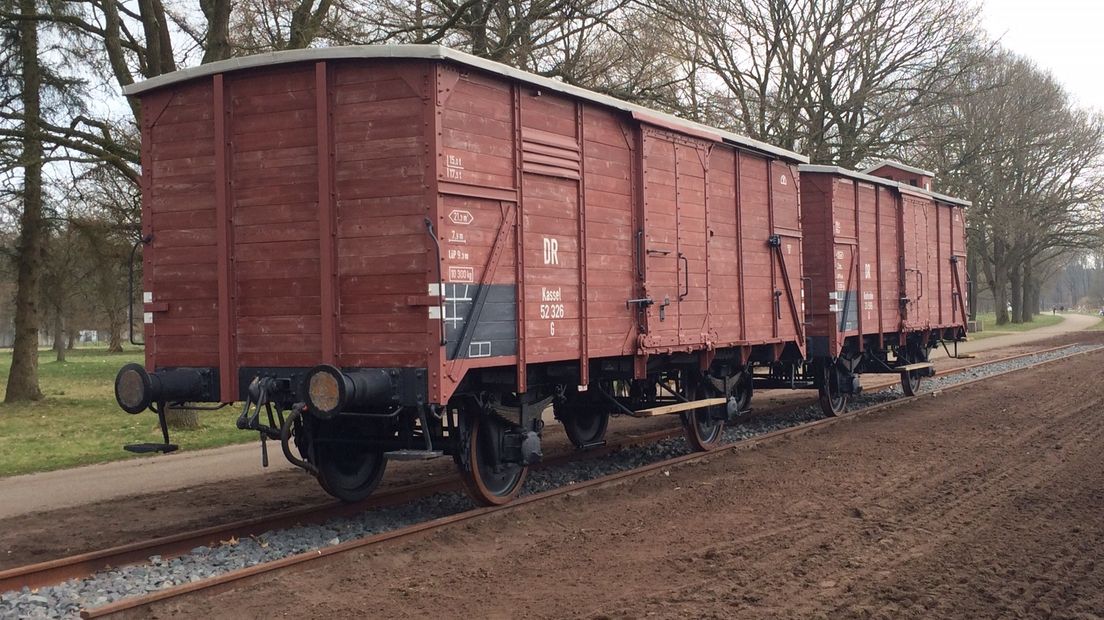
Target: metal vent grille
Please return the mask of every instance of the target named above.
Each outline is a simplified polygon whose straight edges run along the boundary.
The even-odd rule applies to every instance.
[[[581,170],[579,145],[575,139],[535,129],[525,128],[522,132],[522,145],[523,167],[524,172],[571,179],[579,179]]]

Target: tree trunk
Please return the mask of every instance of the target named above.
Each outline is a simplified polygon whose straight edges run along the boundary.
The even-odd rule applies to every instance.
[[[1007,310],[1008,300],[1008,266],[1006,262],[1003,243],[996,239],[994,243],[993,263],[991,267],[991,276],[988,283],[994,298],[996,319],[996,325],[1006,325],[1009,321],[1009,315]]]
[[[1022,315],[1023,303],[1023,286],[1022,265],[1016,264],[1009,271],[1010,304],[1012,309],[1011,323],[1023,323]]]
[[[231,11],[232,3],[225,0],[201,0],[199,4],[208,24],[205,40],[205,52],[201,62],[205,64],[229,58],[231,53],[231,49],[229,37],[229,19]]]
[[[110,327],[109,343],[108,352],[113,353],[118,353],[123,351],[122,325],[121,325],[116,321],[112,321]]]
[[[56,354],[56,362],[66,362],[66,349],[64,321],[61,311],[55,312],[54,325],[54,339],[53,348]]]
[[[1034,315],[1039,309],[1038,295],[1040,286],[1036,281],[1032,259],[1029,258],[1024,261],[1023,268],[1023,305],[1021,315],[1022,321],[1026,323],[1032,321]]]
[[[486,19],[488,10],[484,2],[475,0],[470,8],[468,13],[471,17],[469,29],[469,33],[471,41],[472,54],[481,57],[487,57],[488,53],[488,30]]]
[[[183,409],[166,405],[166,423],[170,428],[180,430],[191,430],[200,428],[199,415],[199,411],[195,410]]]
[[[979,282],[978,261],[972,254],[967,259],[967,271],[968,283],[964,283],[968,289],[964,292],[968,295],[968,314],[970,320],[976,320],[978,308],[978,297],[975,283]]]
[[[67,339],[67,349],[71,351],[75,349],[76,344],[78,335],[75,333],[70,332]]]
[[[21,20],[19,28],[19,50],[23,76],[21,96],[24,116],[21,161],[23,168],[23,208],[20,217],[20,234],[15,258],[17,277],[14,324],[15,328],[12,361],[7,383],[5,402],[36,400],[43,398],[38,382],[39,288],[45,257],[46,225],[42,210],[42,167],[43,151],[40,129],[41,104],[40,100],[41,76],[38,53],[37,21],[30,18],[38,12],[35,0],[20,0],[20,13],[28,18]]]

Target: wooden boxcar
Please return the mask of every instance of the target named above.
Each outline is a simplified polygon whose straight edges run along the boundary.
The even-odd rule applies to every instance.
[[[478,500],[503,502],[517,492],[528,466],[539,458],[540,411],[550,403],[578,445],[600,443],[610,411],[634,415],[680,413],[692,444],[703,450],[715,446],[725,423],[747,405],[752,365],[804,359],[802,235],[797,165],[806,157],[438,46],[365,46],[285,52],[218,62],[161,76],[126,89],[141,102],[146,364],[124,367],[115,383],[118,400],[127,411],[162,410],[173,403],[246,403],[239,425],[282,441],[287,458],[317,475],[326,489],[344,500],[361,498],[375,487],[387,459],[453,455]]]
[[[801,194],[804,222],[804,256],[809,323],[807,331],[809,359],[829,360],[845,386],[853,374],[868,372],[901,373],[903,389],[910,395],[917,389],[921,377],[931,372],[927,352],[941,341],[965,338],[966,306],[966,245],[964,209],[970,203],[930,191],[931,174],[909,166],[884,162],[874,167],[875,172],[901,182],[831,166],[801,165]],[[830,410],[846,406],[846,389],[828,400]]]

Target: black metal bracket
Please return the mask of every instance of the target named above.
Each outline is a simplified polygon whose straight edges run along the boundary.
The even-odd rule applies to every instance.
[[[690,285],[689,262],[687,256],[680,251],[677,258],[683,262],[683,270],[685,277],[685,291],[679,291],[679,301],[681,301],[687,297],[688,297],[690,290]]]
[[[768,243],[769,247],[777,248],[781,247],[781,239],[780,235],[775,234],[768,237]]]
[[[619,413],[625,414],[631,416],[635,416],[635,411],[627,407],[619,400],[616,397],[605,390],[601,382],[597,382],[595,386],[597,390],[607,401],[615,406],[619,411]]]
[[[278,441],[282,441],[282,430],[285,425],[284,409],[278,402],[274,402],[272,395],[282,393],[290,393],[290,380],[269,376],[256,376],[249,384],[248,393],[243,409],[236,422],[237,429],[246,430],[254,430],[259,432],[262,455],[262,467],[268,467],[269,463],[267,445],[267,440],[272,439]],[[267,425],[259,419],[263,408],[267,416]]]
[[[159,424],[163,439],[163,443],[159,444],[155,443],[146,443],[130,444],[124,445],[124,450],[134,453],[143,453],[160,452],[166,454],[178,450],[180,446],[170,443],[169,434],[166,417],[166,409],[167,403],[162,401],[150,407],[158,416]]]
[[[637,255],[636,267],[638,279],[643,280],[644,278],[645,264],[644,239],[644,233],[643,228],[637,231],[636,237]]]
[[[436,261],[436,265],[438,304],[441,314],[440,329],[440,342],[442,346],[447,345],[447,340],[445,328],[443,298],[444,300],[444,284],[442,279],[441,260],[441,248],[440,241],[437,236],[434,229],[432,220],[426,216],[424,223],[428,235],[434,243]]]

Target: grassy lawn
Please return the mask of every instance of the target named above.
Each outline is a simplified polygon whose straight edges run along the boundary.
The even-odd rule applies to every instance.
[[[137,457],[121,449],[124,443],[161,442],[156,416],[149,412],[129,416],[118,407],[113,397],[113,383],[116,372],[124,363],[143,360],[140,349],[111,355],[104,349],[79,348],[68,352],[68,362],[56,363],[54,351],[40,351],[40,385],[45,395],[45,400],[32,403],[6,405],[2,400],[11,361],[11,350],[0,351],[0,477]],[[256,434],[237,430],[234,425],[237,412],[228,408],[215,412],[200,413],[201,428],[188,431],[173,430],[169,436],[182,450],[204,448],[256,440]]]
[[[979,313],[976,318],[983,323],[983,331],[969,334],[969,340],[977,340],[1010,333],[1023,332],[1060,323],[1064,320],[1060,315],[1053,315],[1049,313],[1035,315],[1031,322],[1023,323],[1009,323],[1001,326],[997,326],[995,313]]]

